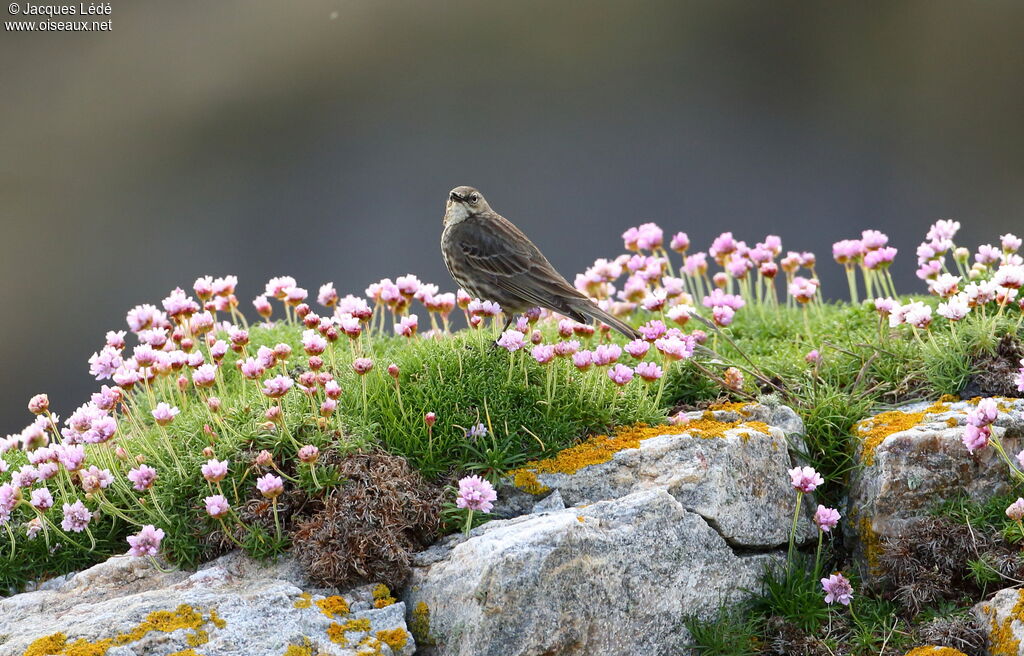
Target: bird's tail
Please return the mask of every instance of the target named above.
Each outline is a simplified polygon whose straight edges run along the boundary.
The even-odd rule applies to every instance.
[[[630,339],[637,339],[641,337],[640,333],[636,329],[619,319],[604,311],[594,303],[588,300],[584,300],[573,304],[572,309],[584,318],[600,321],[610,326]],[[581,319],[577,317],[573,318],[577,320]]]

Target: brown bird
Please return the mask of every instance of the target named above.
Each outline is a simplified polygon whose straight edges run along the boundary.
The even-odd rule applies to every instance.
[[[566,281],[527,236],[512,223],[492,210],[480,192],[469,186],[460,186],[450,191],[444,216],[441,249],[447,267],[453,279],[471,295],[498,303],[508,316],[504,330],[512,323],[514,316],[534,307],[543,307],[581,322],[595,320],[602,321],[633,340],[641,336],[634,328],[607,313]]]

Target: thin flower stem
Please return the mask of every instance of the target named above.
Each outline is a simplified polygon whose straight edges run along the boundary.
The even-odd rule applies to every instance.
[[[803,495],[804,494],[802,490],[798,490],[797,502],[794,514],[790,534],[787,561],[791,566],[792,564],[795,546],[795,540],[799,516]]]

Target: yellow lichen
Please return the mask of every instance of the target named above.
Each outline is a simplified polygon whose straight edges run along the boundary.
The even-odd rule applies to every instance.
[[[282,656],[313,656],[311,643],[308,638],[303,638],[303,645],[298,645],[292,644],[287,647],[286,650]]]
[[[585,522],[585,517],[581,515],[578,515],[576,518],[578,522],[583,523]]]
[[[167,656],[203,656],[191,648],[187,648],[187,649],[174,652]]]
[[[412,616],[409,625],[410,630],[417,644],[425,646],[434,644],[434,640],[430,634],[430,611],[428,606],[425,602],[419,601],[412,610]]]
[[[400,627],[393,628],[395,629],[384,630],[376,632],[377,639],[386,644],[394,651],[398,651],[404,647],[408,641],[409,634],[406,630]]]
[[[345,634],[351,632],[366,632],[370,631],[371,627],[370,621],[364,617],[359,619],[353,619],[341,624],[335,622],[330,624],[327,629],[328,638],[333,642],[342,646],[346,646],[349,640]]]
[[[925,414],[939,414],[947,412],[951,410],[950,406],[940,400],[927,407],[924,411]]]
[[[878,534],[874,531],[870,518],[865,516],[861,518],[857,523],[859,536],[864,547],[865,556],[869,570],[872,574],[878,574],[880,570],[879,563],[879,559],[881,552]]]
[[[948,647],[930,646],[921,646],[908,652],[903,656],[968,656],[957,649]]]
[[[513,484],[518,488],[530,494],[537,495],[543,494],[549,491],[549,487],[543,484],[538,480],[535,472],[527,469],[519,469],[514,471],[513,476]]]
[[[947,426],[952,428],[955,427],[959,426],[959,421],[954,417],[950,417],[946,422]]]
[[[748,416],[752,413],[749,409],[750,404],[747,402],[723,402],[714,404],[709,407],[710,410],[717,411],[734,412],[742,416]]]
[[[303,592],[300,596],[293,604],[294,608],[299,609],[304,609],[312,607],[312,594],[308,592]]]
[[[874,461],[874,451],[888,436],[901,431],[907,430],[921,422],[925,416],[925,412],[909,413],[898,411],[888,411],[862,421],[856,425],[855,429],[862,439],[862,460],[864,465],[871,466]]]
[[[744,422],[737,421],[731,422],[716,420],[712,412],[706,412],[701,418],[679,425],[656,425],[638,424],[619,428],[613,436],[596,435],[577,445],[567,448],[551,458],[527,463],[523,468],[510,472],[517,485],[516,479],[529,484],[529,475],[520,476],[522,472],[531,470],[535,473],[557,473],[572,474],[587,466],[609,462],[616,453],[626,449],[637,448],[643,440],[657,436],[687,434],[703,439],[724,438],[731,429],[748,428],[759,433],[770,434],[770,427],[765,423],[756,421]],[[750,439],[748,434],[744,439]]]
[[[202,614],[188,605],[182,604],[174,611],[155,611],[150,613],[145,620],[132,629],[115,637],[92,641],[81,639],[69,643],[64,633],[58,633],[35,640],[24,652],[22,656],[104,656],[112,647],[126,645],[139,640],[154,631],[169,633],[182,629],[190,629],[195,632],[187,637],[189,645],[199,645],[208,641],[208,633],[200,628],[206,623]],[[205,637],[201,642],[192,642]]]
[[[958,395],[950,394],[944,394],[939,397],[939,402],[944,403],[951,403],[960,401],[960,397]]]
[[[983,608],[985,612],[990,614],[989,651],[990,656],[1015,656],[1019,653],[1020,641],[1015,637],[1012,626],[1015,621],[1019,623],[1024,622],[1024,589],[1017,591],[1017,600],[1007,616],[1001,622],[997,620],[997,614],[994,609],[987,605]]]
[[[372,590],[372,595],[374,599],[374,607],[379,609],[395,604],[397,600],[392,596],[389,588],[383,584],[379,584]]]
[[[335,596],[326,597],[316,601],[316,605],[320,608],[321,613],[331,619],[341,616],[345,616],[350,613],[350,609],[348,603],[343,597],[335,595]]]
[[[197,629],[196,632],[186,635],[186,643],[193,647],[200,646],[209,642],[209,636],[208,632],[202,629]]]

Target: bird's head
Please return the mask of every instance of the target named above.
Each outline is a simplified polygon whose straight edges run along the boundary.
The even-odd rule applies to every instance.
[[[459,186],[450,191],[447,201],[444,219],[444,225],[454,225],[472,216],[490,211],[490,207],[481,193],[472,187],[466,186]]]

